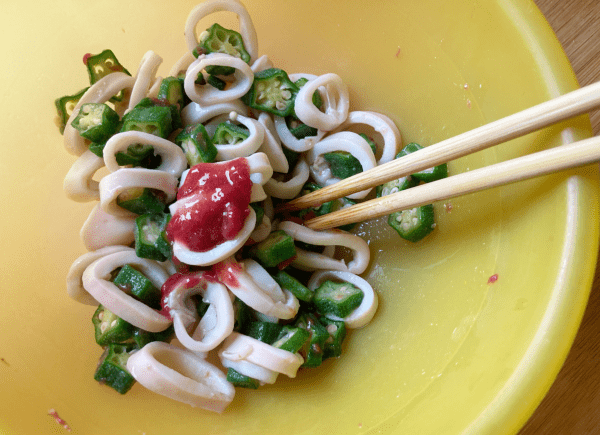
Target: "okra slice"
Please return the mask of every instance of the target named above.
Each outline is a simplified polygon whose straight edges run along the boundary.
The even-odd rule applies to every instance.
[[[213,136],[212,140],[214,144],[235,145],[243,141],[249,137],[249,131],[243,127],[233,124],[229,122],[223,122],[218,125]]]
[[[272,276],[282,289],[286,289],[288,290],[301,301],[309,302],[312,301],[313,296],[313,292],[299,281],[295,278],[283,270],[279,270]]]
[[[184,83],[183,78],[170,76],[165,78],[161,82],[157,98],[167,102],[171,105],[178,105],[179,108],[183,108],[185,100]]]
[[[183,122],[181,116],[181,107],[177,104],[171,104],[167,99],[163,99],[155,98],[145,97],[136,105],[134,109],[139,108],[148,108],[156,106],[165,107],[169,109],[171,113],[171,131],[173,131],[182,127],[183,127]],[[128,114],[125,114],[122,120],[122,124],[128,118]],[[187,98],[187,96],[183,95]]]
[[[149,188],[132,188],[123,192],[117,198],[117,205],[129,211],[139,215],[150,213],[162,213],[166,207],[163,198],[163,193]]]
[[[249,251],[250,256],[259,262],[263,267],[268,268],[275,267],[279,264],[295,256],[296,254],[296,248],[294,243],[294,239],[282,230],[278,230],[271,233],[266,239],[251,247]]]
[[[127,370],[127,361],[133,348],[132,346],[115,344],[109,344],[106,348],[99,361],[94,377],[95,380],[112,388],[121,394],[124,394],[129,391],[135,382],[134,378]]]
[[[154,156],[154,147],[148,144],[131,144],[125,152],[117,152],[115,156],[117,163],[122,166],[130,165],[134,167],[146,167],[157,166],[156,163],[161,158]]]
[[[284,145],[282,143],[282,149],[283,153],[286,158],[288,165],[290,169],[294,168],[299,160],[300,156],[300,153],[289,149]]]
[[[318,134],[318,130],[315,128],[307,125],[296,120],[291,117],[286,117],[286,123],[291,134],[298,139],[302,139],[306,137],[312,136],[316,136]]]
[[[121,72],[131,76],[131,74],[121,64],[111,50],[107,49],[96,55],[86,54],[84,57],[84,62],[87,68],[90,84],[93,84],[105,76],[114,72]],[[122,101],[124,96],[124,91],[120,91],[119,93],[111,98],[111,101],[116,102]]]
[[[343,197],[338,199],[332,200],[332,211],[336,211],[346,207],[350,207],[358,203],[353,200],[346,197]],[[355,227],[357,223],[350,223],[345,225],[339,226],[338,228],[345,231],[350,231]]]
[[[275,114],[282,117],[290,116],[293,113],[295,97],[299,89],[289,78],[286,72],[277,68],[271,68],[255,74],[252,86],[248,93],[241,98],[244,103],[252,108]]]
[[[91,141],[100,143],[105,142],[116,132],[119,124],[119,114],[106,104],[100,103],[88,103],[82,105],[77,116],[71,124],[79,132],[81,136]]]
[[[207,83],[217,89],[223,91],[226,87],[226,82],[223,80],[212,74],[210,74],[206,80]]]
[[[135,328],[133,325],[120,318],[102,305],[99,305],[92,318],[92,322],[94,326],[96,343],[101,346],[106,346],[110,344],[121,344],[132,340]]]
[[[251,389],[256,389],[260,386],[260,382],[255,379],[242,374],[232,368],[228,368],[226,379],[236,387]]]
[[[152,214],[143,214],[136,218],[134,235],[135,241],[135,249],[138,257],[151,259],[159,261],[164,261],[172,256],[172,249],[170,244],[166,237],[166,227],[171,217],[168,213],[154,213]]]
[[[359,136],[361,136],[368,144],[373,152],[373,154],[376,154],[377,148],[377,146],[373,139],[363,133],[360,133]]]
[[[321,365],[323,358],[323,350],[325,343],[329,336],[329,334],[325,327],[320,323],[315,315],[311,313],[302,313],[297,319],[295,326],[309,332],[309,338],[298,352],[303,356],[304,360],[303,367],[315,367]]]
[[[149,343],[157,341],[169,343],[175,336],[173,324],[165,330],[161,332],[151,332],[141,329],[135,329],[133,334],[133,338],[136,348],[140,349]]]
[[[216,23],[199,35],[199,45],[192,53],[197,57],[203,53],[224,53],[242,59],[245,63],[250,63],[250,55],[245,48],[241,34],[231,29],[227,29]],[[235,69],[231,67],[219,66],[209,66],[206,70],[208,74],[215,75],[229,75],[234,73]]]
[[[252,310],[250,307],[237,297],[236,296],[233,303],[234,313],[234,331],[239,332],[245,332],[252,316]]]
[[[262,207],[260,202],[253,202],[255,203],[250,203],[250,208],[251,206],[254,211],[256,216],[256,227],[257,227],[262,223],[264,216],[264,208]]]
[[[68,120],[72,114],[74,109],[83,95],[89,88],[88,86],[77,93],[73,95],[69,95],[61,97],[55,100],[55,105],[57,113],[57,124],[59,128],[60,133],[63,134],[64,133],[64,129]]]
[[[153,285],[149,279],[143,274],[128,264],[123,266],[113,280],[113,283],[122,290],[149,306],[156,309],[160,309],[160,305],[161,291]]]
[[[172,115],[170,106],[142,106],[138,105],[123,117],[123,124],[121,130],[122,132],[129,131],[140,131],[158,136],[166,139],[172,131]]]
[[[329,338],[325,342],[323,352],[323,359],[340,356],[342,352],[342,344],[347,332],[345,324],[343,321],[332,320],[326,317],[322,317],[319,321],[324,325],[329,334]]]
[[[323,101],[321,96],[318,90],[313,93],[312,102],[315,106],[315,107],[319,108],[323,105]],[[303,87],[308,81],[308,79],[303,77],[294,82],[294,83],[299,89]]]
[[[448,176],[447,164],[443,163],[445,164],[438,165],[431,168],[420,171],[411,175],[413,177],[419,181],[425,182],[429,182],[437,180],[444,178]],[[413,142],[406,145],[395,157],[398,158],[422,149],[423,147],[416,143]]]
[[[419,181],[411,176],[405,176],[391,181],[390,181],[376,187],[376,196],[381,197],[389,195],[418,185]]]
[[[322,283],[315,291],[313,302],[318,312],[324,315],[334,315],[338,317],[343,318],[347,316],[360,305],[364,297],[363,291],[351,284],[346,282],[340,283],[328,280]]]
[[[388,224],[404,239],[414,242],[421,240],[431,232],[435,226],[434,209],[432,203],[407,210],[395,212],[388,216]]]
[[[334,204],[333,200],[328,202],[324,203],[317,207],[311,207],[304,209],[300,210],[297,214],[300,218],[309,219],[315,216],[320,216],[329,213],[333,211]],[[306,182],[298,196],[302,196],[321,188],[321,186],[315,183],[311,182]]]
[[[218,152],[212,140],[209,136],[205,128],[202,124],[196,124],[198,125],[189,126],[179,133],[175,139],[175,143],[180,146],[183,150],[190,167],[200,163],[211,163],[215,161]]]
[[[287,325],[282,327],[278,338],[270,345],[293,353],[297,353],[306,343],[310,337],[310,333],[306,330],[302,328],[287,326]]]
[[[100,143],[93,142],[88,146],[89,150],[99,157],[103,157],[103,150],[106,144],[106,142]]]
[[[342,151],[331,152],[323,154],[323,158],[330,164],[331,174],[336,178],[343,179],[359,173],[363,171],[363,169],[358,159],[348,152]]]
[[[270,344],[274,342],[278,338],[282,328],[282,326],[277,323],[265,321],[254,321],[249,324],[245,333],[246,335],[265,343]]]

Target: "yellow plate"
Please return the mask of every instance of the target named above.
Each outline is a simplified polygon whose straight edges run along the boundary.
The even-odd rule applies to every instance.
[[[0,430],[9,433],[66,433],[47,411],[54,408],[75,433],[508,433],[517,432],[547,391],[568,352],[587,301],[598,248],[598,168],[593,166],[435,204],[438,228],[420,244],[401,243],[384,224],[360,228],[371,242],[374,261],[366,275],[380,294],[381,306],[372,324],[349,335],[343,358],[289,380],[282,375],[277,384],[254,391],[239,391],[230,408],[221,415],[196,410],[148,392],[137,384],[125,397],[97,384],[92,377],[101,350],[93,341],[92,308],[72,302],[65,293],[65,275],[72,261],[85,251],[77,233],[93,204],[70,203],[62,192],[62,180],[75,158],[67,154],[53,122],[53,99],[82,89],[88,81],[81,57],[110,47],[132,73],[147,49],[164,57],[163,76],[185,49],[183,29],[192,1],[18,1],[4,5],[0,23],[3,30],[2,109],[3,136],[0,177],[2,189],[2,280],[0,330]],[[567,60],[545,20],[530,0],[439,0],[267,2],[246,1],[257,28],[261,52],[289,72],[338,73],[350,87],[353,107],[385,112],[397,122],[405,140],[428,145],[577,88],[577,84]],[[579,118],[449,164],[450,173],[457,173],[589,136],[589,118]],[[228,15],[219,20],[228,25],[236,22]]]

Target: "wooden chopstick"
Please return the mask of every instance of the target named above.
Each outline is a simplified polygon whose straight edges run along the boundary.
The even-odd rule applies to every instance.
[[[303,224],[314,230],[320,230],[334,227],[387,215],[398,210],[404,210],[442,200],[482,190],[560,171],[600,161],[600,137],[593,137],[584,140],[546,150],[474,170],[418,186],[386,196],[361,203],[307,221]]]
[[[524,135],[558,122],[587,112],[600,105],[600,81],[542,103],[517,113],[432,145],[413,153],[342,180],[286,203],[277,208],[281,211],[291,211],[319,205],[331,200],[383,184],[387,182],[458,158]]]

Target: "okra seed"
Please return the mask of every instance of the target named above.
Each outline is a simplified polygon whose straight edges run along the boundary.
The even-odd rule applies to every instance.
[[[100,311],[102,312],[99,312],[98,317],[99,320],[102,321],[104,316],[104,311]]]
[[[102,322],[100,325],[100,329],[101,333],[104,333],[108,326],[108,323],[106,322]]]
[[[117,323],[117,320],[116,319],[112,321],[110,325],[110,327],[114,327]]]
[[[337,331],[338,327],[334,324],[330,324],[326,327],[327,331],[331,334],[333,334]]]

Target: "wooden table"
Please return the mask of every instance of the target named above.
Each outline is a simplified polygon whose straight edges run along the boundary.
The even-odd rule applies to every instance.
[[[522,429],[520,434],[600,434],[600,263],[597,267],[589,302],[582,323],[572,348],[556,380],[537,410]],[[580,87],[600,80],[600,0],[534,0],[549,22],[565,50],[577,76]],[[590,114],[594,136],[600,134],[600,111],[596,111]]]

